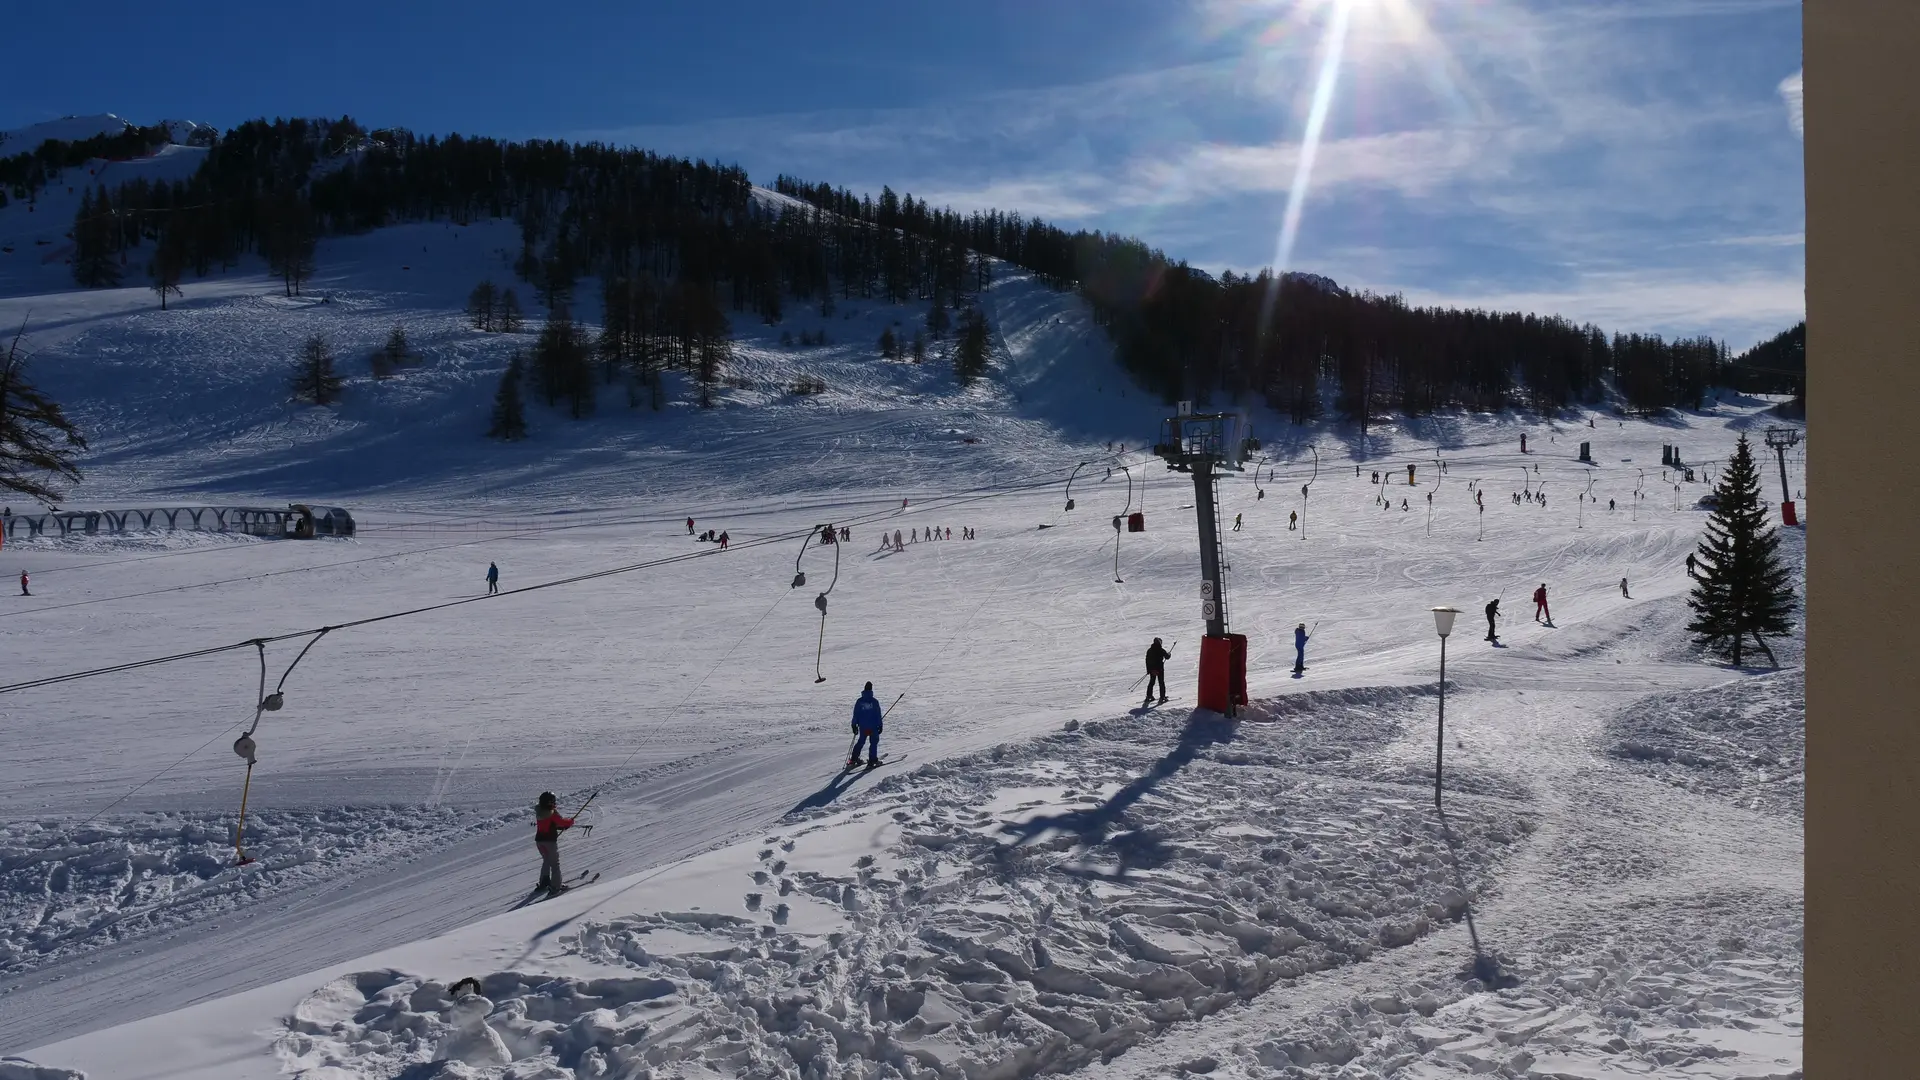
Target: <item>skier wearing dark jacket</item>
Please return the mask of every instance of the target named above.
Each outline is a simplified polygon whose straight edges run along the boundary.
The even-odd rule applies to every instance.
[[[1499,616],[1499,598],[1494,598],[1484,607],[1488,623],[1488,629],[1485,641],[1498,643],[1496,621]]]
[[[558,813],[556,796],[551,792],[542,792],[536,806],[536,845],[542,860],[542,868],[537,891],[543,890],[555,895],[566,890],[560,865],[557,844],[559,833],[574,826],[574,819],[565,817]]]
[[[1292,672],[1297,675],[1303,673],[1305,668],[1304,659],[1304,650],[1310,638],[1305,622],[1297,624],[1294,634],[1294,643],[1296,651],[1296,663]]]
[[[1156,681],[1159,688],[1159,703],[1165,703],[1167,699],[1164,666],[1165,661],[1171,657],[1171,652],[1162,646],[1162,640],[1156,637],[1146,653],[1145,660],[1148,673],[1148,683],[1145,705],[1152,705]]]
[[[861,754],[863,747],[867,754],[867,764],[874,767],[881,763],[878,744],[883,728],[884,712],[875,697],[872,682],[867,682],[853,709],[851,725],[857,736],[852,753],[848,761],[848,768],[857,767],[861,762]]]
[[[1543,621],[1548,625],[1552,624],[1550,610],[1548,606],[1547,587],[1543,582],[1533,595],[1533,599],[1536,605],[1536,622]]]

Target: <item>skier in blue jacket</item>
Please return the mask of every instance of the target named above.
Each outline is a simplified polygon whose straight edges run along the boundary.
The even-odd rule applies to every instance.
[[[850,769],[860,766],[862,749],[867,751],[866,764],[870,767],[881,764],[878,744],[883,725],[883,711],[874,694],[872,682],[867,682],[860,697],[854,707],[852,717],[852,730],[858,735],[847,765]]]
[[[1304,672],[1304,651],[1310,636],[1307,630],[1306,624],[1302,622],[1296,626],[1294,633],[1294,643],[1296,650],[1296,663],[1292,673],[1297,674]]]

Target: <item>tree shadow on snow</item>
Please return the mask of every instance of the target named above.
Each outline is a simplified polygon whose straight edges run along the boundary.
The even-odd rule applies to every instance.
[[[1175,746],[1148,770],[1098,806],[1030,818],[1022,822],[1002,824],[1000,831],[1015,841],[1004,851],[1014,851],[1056,832],[1072,834],[1086,847],[1103,846],[1117,857],[1119,866],[1111,871],[1077,871],[1095,876],[1121,878],[1134,868],[1150,869],[1164,864],[1170,857],[1164,844],[1147,828],[1130,828],[1125,818],[1132,806],[1195,759],[1203,748],[1233,741],[1237,723],[1210,711],[1193,710]]]

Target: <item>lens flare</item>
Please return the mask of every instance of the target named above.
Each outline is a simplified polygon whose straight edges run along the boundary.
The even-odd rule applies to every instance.
[[[1281,281],[1286,272],[1298,231],[1315,159],[1330,107],[1337,87],[1340,67],[1350,22],[1353,0],[1335,0],[1321,49],[1321,62],[1283,217],[1273,262],[1274,272],[1265,292],[1259,324],[1262,335],[1270,324]]]

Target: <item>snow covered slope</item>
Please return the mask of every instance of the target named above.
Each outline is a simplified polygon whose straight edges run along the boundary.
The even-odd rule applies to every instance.
[[[229,865],[244,766],[226,747],[252,719],[261,670],[252,648],[0,696],[0,1052],[97,1077],[1023,1076],[1062,1071],[1131,1076],[1787,1076],[1799,1067],[1799,646],[1782,642],[1783,673],[1730,672],[1695,655],[1681,630],[1700,485],[1662,481],[1661,444],[1707,462],[1764,419],[1757,401],[1643,423],[1596,417],[1444,417],[1357,434],[1259,421],[1273,467],[1223,480],[1235,629],[1251,637],[1255,708],[1232,725],[1190,708],[1198,627],[1192,485],[1140,455],[1165,408],[1126,386],[1079,303],[1004,267],[987,298],[997,352],[992,377],[962,388],[941,364],[882,363],[872,341],[921,312],[851,301],[829,319],[797,310],[778,328],[739,318],[736,380],[709,411],[678,384],[659,413],[610,388],[589,421],[532,407],[533,439],[505,446],[478,437],[499,370],[531,338],[473,332],[457,309],[482,276],[506,284],[512,227],[425,225],[326,242],[306,299],[244,266],[159,312],[145,289],[74,292],[53,269],[0,289],[0,322],[30,317],[36,376],[85,425],[95,447],[71,506],[337,499],[362,523],[353,541],[272,542],[182,534],[5,543],[4,570],[31,570],[33,594],[0,606],[0,639],[20,680],[473,598],[492,561],[508,595],[326,635],[286,679],[287,707],[261,724],[243,868]],[[517,911],[538,866],[526,834],[533,795],[601,793],[562,858],[597,882]],[[289,407],[283,383],[294,346],[324,332],[354,380],[336,409]],[[1436,649],[1428,607],[1467,608],[1448,657],[1448,841],[1431,812]],[[842,775],[848,706],[868,678],[892,712],[879,771]],[[1156,634],[1175,644],[1170,704],[1136,710],[1141,651]],[[398,322],[425,362],[376,384],[363,359]],[[1466,901],[1515,986],[1470,979]],[[1508,612],[1500,647],[1479,640],[1478,606],[1500,595]],[[1552,589],[1553,627],[1514,617],[1540,581]],[[781,539],[830,521],[854,530],[838,548]],[[1290,676],[1294,623],[1315,629],[1304,676]],[[726,553],[686,535],[686,516],[732,536]],[[1144,506],[1148,531],[1114,535],[1111,515]],[[296,658],[297,640],[266,648],[269,681]],[[827,346],[786,347],[778,336],[819,330]],[[786,393],[803,374],[828,384],[817,396]],[[527,593],[517,588],[667,561]],[[1508,497],[1546,484],[1546,506]]]

